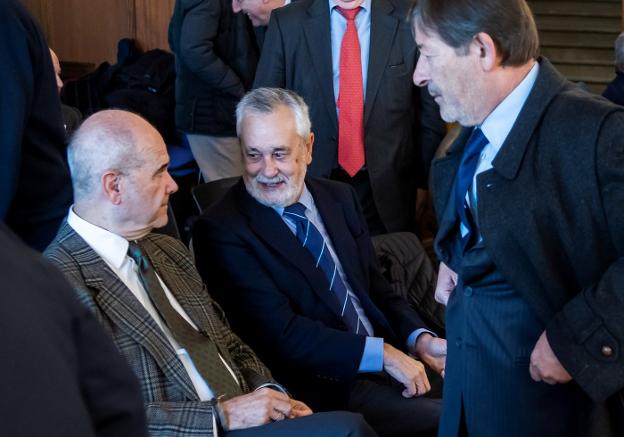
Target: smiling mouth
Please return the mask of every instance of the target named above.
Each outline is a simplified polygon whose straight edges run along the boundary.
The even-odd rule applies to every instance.
[[[274,189],[279,187],[285,183],[282,181],[278,181],[280,182],[273,182],[269,183],[263,182],[259,182],[259,183],[263,188],[268,189]]]

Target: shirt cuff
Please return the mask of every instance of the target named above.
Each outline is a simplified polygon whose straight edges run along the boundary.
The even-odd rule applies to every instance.
[[[415,349],[417,340],[420,335],[426,333],[430,334],[434,337],[438,336],[433,332],[427,329],[423,328],[419,328],[412,332],[409,336],[407,340],[407,347],[408,349],[412,354],[416,355]]]
[[[379,372],[383,370],[383,350],[384,342],[383,338],[373,337],[367,337],[361,361],[358,369],[358,373]]]
[[[254,391],[256,391],[266,387],[285,394],[289,396],[289,394],[285,387],[278,383],[264,383],[255,388]]]

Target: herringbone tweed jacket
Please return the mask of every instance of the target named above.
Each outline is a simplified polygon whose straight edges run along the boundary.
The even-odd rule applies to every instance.
[[[165,437],[213,434],[213,410],[210,403],[200,401],[188,374],[164,334],[139,301],[96,253],[65,221],[55,238],[44,254],[62,271],[72,284],[79,299],[94,312],[99,321],[110,334],[123,356],[127,359],[141,383],[149,425],[150,434]],[[250,348],[241,341],[229,328],[222,310],[210,297],[184,245],[173,238],[150,233],[146,238],[144,246],[156,271],[183,308],[202,333],[210,337],[241,382],[243,391],[247,392],[266,382],[272,382],[270,373]]]

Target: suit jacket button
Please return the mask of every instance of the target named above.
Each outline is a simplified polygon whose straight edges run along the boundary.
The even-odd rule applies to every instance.
[[[601,349],[601,352],[604,357],[611,357],[613,353],[613,349],[609,346],[604,345]]]
[[[468,297],[472,296],[473,292],[473,288],[469,286],[468,286],[464,288],[464,294],[467,298]]]

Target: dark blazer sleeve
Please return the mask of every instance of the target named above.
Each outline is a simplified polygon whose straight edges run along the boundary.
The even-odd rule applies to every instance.
[[[4,228],[0,226],[0,277],[3,282],[0,304],[0,314],[4,359],[1,385],[8,395],[0,403],[3,413],[3,432],[7,435],[51,435],[80,436],[95,435],[105,437],[128,436],[148,436],[140,388],[135,376],[90,312],[76,300],[69,285],[59,272],[39,255],[8,239]]]
[[[329,327],[322,321],[302,313],[301,307],[313,306],[306,295],[313,292],[307,283],[303,283],[299,272],[285,265],[282,256],[274,253],[247,230],[243,229],[239,220],[215,219],[204,216],[195,224],[193,236],[196,259],[200,273],[226,311],[234,329],[269,365],[287,362],[293,367],[323,378],[348,381],[356,375],[363,352],[365,338]],[[319,314],[320,318],[327,317],[328,310],[324,308]]]
[[[259,62],[257,68],[253,88],[266,87],[274,87],[283,88],[286,86],[285,69],[285,57],[283,36],[280,15],[274,11],[271,17],[266,33]]]
[[[604,213],[610,233],[602,236],[606,240],[610,240],[620,257],[608,267],[598,282],[580,291],[550,322],[546,331],[549,342],[556,355],[578,384],[593,398],[598,401],[603,400],[615,392],[624,388],[624,209],[624,141],[622,137],[622,126],[624,126],[624,116],[620,111],[607,118],[600,132],[597,145],[597,172]]]
[[[182,7],[175,9],[179,16],[174,17],[171,42],[173,50],[188,69],[209,86],[240,98],[245,94],[245,88],[237,74],[221,59],[215,49],[216,41],[220,26],[222,2],[218,0],[176,0],[182,3]]]
[[[18,176],[22,154],[22,134],[27,122],[28,108],[33,100],[34,78],[34,69],[29,54],[31,49],[23,28],[14,15],[8,13],[9,7],[5,5],[1,7],[0,22],[0,59],[4,63],[0,71],[0,83],[2,87],[2,101],[0,105],[0,158],[0,219],[5,218],[17,189]]]

